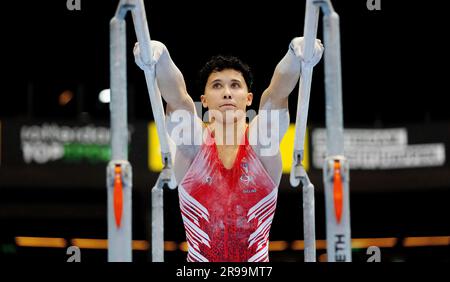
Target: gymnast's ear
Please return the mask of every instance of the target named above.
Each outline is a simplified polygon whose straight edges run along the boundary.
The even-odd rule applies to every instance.
[[[206,99],[206,96],[205,95],[201,95],[200,98],[202,104],[204,108],[207,108],[208,107]]]
[[[253,94],[252,92],[248,92],[247,97],[247,106],[251,106],[253,99]]]

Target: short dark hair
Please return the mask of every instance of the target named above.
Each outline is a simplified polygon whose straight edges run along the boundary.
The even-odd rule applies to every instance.
[[[208,79],[211,73],[215,72],[219,72],[226,69],[232,69],[240,72],[242,75],[247,85],[248,90],[250,93],[253,82],[253,75],[249,66],[237,57],[221,55],[217,55],[210,58],[202,68],[199,73],[199,87],[202,92],[206,85]]]

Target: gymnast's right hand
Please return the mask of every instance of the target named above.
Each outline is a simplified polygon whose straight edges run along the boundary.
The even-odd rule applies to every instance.
[[[135,63],[143,70],[147,69],[148,71],[153,65],[157,64],[161,56],[166,49],[166,46],[162,43],[158,41],[153,40],[149,43],[151,43],[151,47],[152,53],[153,53],[149,59],[149,60],[145,61],[143,57],[139,46],[139,42],[136,42],[135,47],[134,45],[133,51],[135,59]]]
[[[320,60],[322,56],[324,49],[322,42],[318,39],[315,40],[314,48],[312,57],[309,61],[305,61],[303,52],[304,44],[304,37],[295,37],[291,42],[289,46],[290,50],[299,58],[305,63],[310,64],[312,67],[316,65]]]

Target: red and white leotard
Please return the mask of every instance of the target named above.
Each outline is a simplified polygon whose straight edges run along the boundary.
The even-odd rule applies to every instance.
[[[225,168],[219,158],[214,138],[208,129],[207,142],[203,143],[193,162],[178,187],[181,212],[188,244],[188,252],[187,261],[194,262],[215,262],[219,261],[234,262],[268,262],[269,232],[276,208],[278,188],[263,166],[261,162],[249,143],[246,131],[244,144],[240,146],[233,167],[229,169]]]

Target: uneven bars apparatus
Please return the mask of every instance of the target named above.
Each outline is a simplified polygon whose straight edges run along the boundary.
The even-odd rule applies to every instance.
[[[320,9],[324,13],[323,20],[324,41],[326,111],[327,145],[327,154],[323,169],[323,177],[325,193],[327,248],[328,262],[343,261],[351,261],[350,207],[349,202],[349,166],[344,154],[341,66],[339,16],[334,10],[330,0],[306,0],[303,54],[305,63],[302,63],[302,74],[300,79],[295,131],[293,162],[290,174],[290,182],[292,187],[297,187],[301,181],[303,188],[304,240],[305,244],[304,258],[305,262],[316,262],[315,227],[315,213],[314,188],[302,164],[304,153],[304,142],[308,112],[313,66],[307,63],[312,59],[317,32]]]
[[[107,168],[108,220],[108,261],[132,261],[131,208],[131,193],[132,181],[131,166],[128,160],[127,94],[126,51],[126,23],[125,19],[127,12],[131,11],[136,35],[140,48],[143,62],[150,65],[152,53],[150,42],[150,37],[143,0],[120,0],[115,14],[110,23],[110,66],[111,100],[110,107],[111,129],[111,142],[112,156]],[[163,164],[163,168],[151,193],[152,201],[152,262],[164,262],[163,211],[163,190],[164,184],[168,184],[169,188],[175,189],[177,185],[172,169],[172,158],[167,131],[165,125],[164,112],[162,100],[155,77],[155,70],[154,65],[149,69],[144,71],[152,109],[160,143]]]

